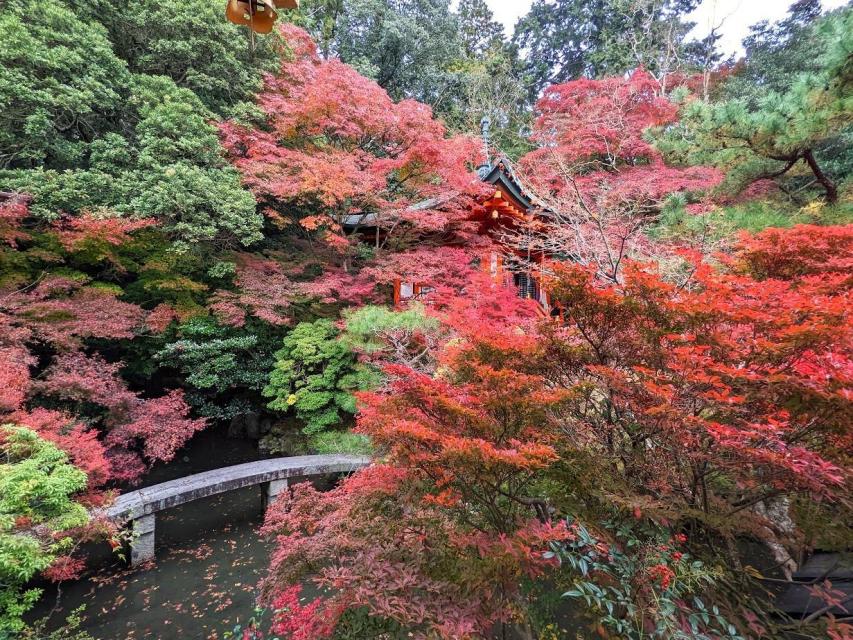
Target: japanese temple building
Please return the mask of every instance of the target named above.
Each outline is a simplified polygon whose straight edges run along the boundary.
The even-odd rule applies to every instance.
[[[478,174],[484,182],[494,187],[494,191],[483,200],[472,215],[474,220],[480,221],[480,233],[488,234],[503,226],[511,226],[514,222],[528,220],[537,208],[534,197],[525,189],[521,181],[516,177],[511,164],[506,158],[501,158],[492,163],[482,165],[478,170]],[[492,252],[480,260],[483,270],[488,272],[495,282],[516,288],[520,298],[536,300],[546,313],[550,310],[547,293],[541,288],[537,279],[528,273],[505,269],[503,254]],[[398,305],[408,300],[416,299],[430,290],[427,283],[408,282],[404,280],[396,280],[394,288],[394,304]]]

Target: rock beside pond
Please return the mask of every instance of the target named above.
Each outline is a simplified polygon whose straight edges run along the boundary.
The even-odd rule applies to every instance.
[[[257,413],[246,413],[232,418],[229,425],[228,432],[228,436],[234,438],[240,438],[244,437],[249,439],[258,440],[268,433],[272,430],[272,420]]]

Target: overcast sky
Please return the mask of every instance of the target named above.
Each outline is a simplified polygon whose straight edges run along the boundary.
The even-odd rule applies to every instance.
[[[784,16],[793,0],[703,0],[702,4],[693,14],[690,19],[698,24],[692,35],[699,37],[707,34],[712,26],[719,24],[721,20],[726,19],[720,31],[722,35],[720,46],[725,54],[742,52],[740,42],[748,33],[749,26],[764,19],[774,21]],[[504,23],[507,31],[510,35],[517,20],[527,12],[532,2],[531,0],[486,0],[498,20]],[[824,9],[836,8],[846,4],[846,0],[823,0]]]

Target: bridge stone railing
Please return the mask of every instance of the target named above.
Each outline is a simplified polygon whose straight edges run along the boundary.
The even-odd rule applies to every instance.
[[[133,533],[131,544],[131,564],[135,565],[154,558],[155,544],[156,513],[195,500],[250,486],[262,486],[266,506],[287,488],[291,478],[308,478],[327,475],[351,473],[368,465],[370,461],[369,457],[348,455],[322,455],[318,456],[304,456],[263,460],[215,470],[186,477],[123,494],[111,505],[101,512],[111,520],[132,523]]]

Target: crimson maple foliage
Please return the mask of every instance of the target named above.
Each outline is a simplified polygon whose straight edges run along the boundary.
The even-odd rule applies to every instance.
[[[147,399],[128,389],[120,374],[121,363],[109,363],[100,356],[87,354],[92,340],[113,341],[133,339],[147,325],[164,327],[162,316],[171,314],[167,308],[150,315],[138,306],[121,300],[119,288],[90,280],[86,274],[66,271],[58,275],[45,271],[32,282],[22,283],[11,278],[0,291],[0,355],[5,363],[0,372],[0,418],[27,426],[67,452],[74,464],[89,474],[89,501],[100,500],[98,492],[111,480],[138,480],[151,462],[170,460],[185,441],[206,423],[188,417],[189,408],[178,390],[159,398]],[[62,220],[44,229],[33,225],[26,231],[22,228],[28,216],[25,198],[13,198],[1,205],[4,238],[10,242],[30,242],[36,233],[52,238],[72,258],[83,252],[108,262],[114,271],[124,271],[111,249],[130,242],[135,231],[152,226],[151,220],[100,219],[89,216]],[[47,261],[61,264],[62,254],[44,256]]]
[[[39,340],[61,348],[73,348],[86,338],[120,339],[133,337],[135,329],[140,326],[145,314],[138,306],[120,301],[112,289],[86,285],[86,280],[58,275],[47,275],[33,286],[10,292],[0,301],[1,326],[13,340]]]
[[[99,432],[76,420],[66,413],[42,408],[35,408],[30,410],[20,410],[8,415],[4,418],[13,423],[28,427],[37,433],[40,437],[53,443],[68,454],[73,464],[87,474],[89,492],[86,498],[87,502],[98,502],[102,497],[97,493],[114,477],[106,447],[99,438]]]
[[[287,267],[275,258],[265,261],[250,257],[241,258],[236,291],[219,291],[211,309],[230,323],[240,323],[245,309],[274,324],[285,323],[285,310],[295,301],[311,298],[326,302],[362,303],[377,300],[397,278],[441,287],[451,274],[457,289],[472,259],[469,246],[477,231],[470,220],[472,198],[484,189],[473,171],[480,145],[468,136],[451,136],[427,106],[408,99],[395,104],[383,89],[338,60],[321,58],[307,34],[291,24],[280,27],[289,48],[278,73],[265,76],[264,89],[256,99],[263,117],[254,126],[234,120],[220,123],[221,137],[233,163],[257,198],[272,228],[278,228],[305,257],[301,264]],[[321,277],[304,277],[309,262],[322,270]]]
[[[59,556],[54,561],[42,574],[47,579],[54,582],[59,582],[76,579],[80,576],[85,567],[85,561],[79,558],[75,558],[70,556]]]
[[[149,461],[171,461],[177,452],[195,433],[206,426],[206,420],[189,418],[190,409],[184,399],[183,390],[173,390],[164,396],[146,400],[137,400],[136,405],[131,412],[129,421],[111,430],[106,440],[107,443],[120,451],[124,449],[130,451],[137,442],[141,442],[143,456]]]
[[[361,393],[358,432],[369,435],[382,452],[384,462],[354,476],[330,492],[321,494],[305,484],[270,510],[264,530],[276,537],[277,546],[265,587],[268,601],[281,610],[273,629],[292,638],[326,637],[367,614],[381,629],[405,628],[425,637],[459,638],[480,637],[498,622],[524,627],[525,596],[519,582],[540,576],[554,564],[543,555],[549,544],[571,535],[562,524],[552,522],[532,480],[558,458],[553,444],[558,434],[550,413],[566,402],[566,393],[544,389],[543,379],[472,362],[471,353],[457,353],[444,362],[445,377],[433,378],[401,366],[388,366],[386,372],[393,380],[383,393]],[[309,578],[331,591],[306,607],[295,607],[293,585]]]
[[[19,195],[0,203],[0,240],[14,248],[18,240],[26,239],[27,235],[21,228],[21,223],[28,214],[28,199],[22,195]]]
[[[547,254],[567,254],[580,263],[597,265],[599,275],[618,281],[625,258],[644,260],[655,259],[672,253],[672,249],[652,240],[643,232],[660,214],[668,197],[679,193],[691,204],[708,206],[713,188],[722,181],[723,173],[709,166],[675,167],[666,165],[661,155],[645,137],[648,129],[670,125],[677,117],[677,107],[659,92],[659,85],[648,73],[639,69],[626,78],[583,79],[549,87],[538,103],[534,135],[541,146],[519,160],[520,173],[544,210],[536,225],[528,225],[523,239],[527,246]]]
[[[312,237],[322,240],[333,253],[346,254],[357,238],[353,228],[382,228],[375,238],[377,248],[387,246],[391,237],[402,238],[414,230],[429,233],[442,232],[467,218],[467,199],[460,196],[477,192],[481,187],[471,170],[479,147],[472,138],[461,136],[448,137],[444,125],[434,118],[428,106],[409,99],[395,104],[383,89],[336,59],[321,59],[307,33],[289,24],[280,28],[289,48],[278,74],[268,75],[257,102],[264,115],[263,125],[254,128],[231,120],[220,124],[223,142],[246,183],[262,203],[262,209],[274,225],[297,224]]]
[[[30,382],[30,366],[36,361],[27,351],[19,347],[5,347],[0,349],[0,360],[5,364],[0,371],[0,411],[13,411],[20,407],[24,402]]]
[[[821,283],[811,286],[780,281],[757,281],[737,274],[719,275],[706,268],[698,268],[692,290],[680,290],[633,266],[624,285],[601,289],[584,269],[558,267],[553,285],[554,296],[565,304],[568,325],[553,332],[557,341],[578,339],[587,347],[594,376],[609,387],[613,404],[634,417],[647,416],[650,422],[640,431],[644,442],[654,433],[670,430],[677,441],[684,439],[677,453],[697,460],[700,468],[708,458],[727,466],[727,472],[742,477],[740,491],[747,493],[756,487],[831,491],[844,481],[841,471],[812,449],[799,446],[812,430],[843,432],[836,402],[844,400],[849,371],[846,342],[837,340],[845,328],[847,293],[824,294]],[[657,486],[672,487],[672,480],[657,474],[644,478]],[[718,459],[719,446],[729,450]],[[813,372],[819,361],[827,366]],[[698,502],[701,496],[691,493],[691,499]]]
[[[533,323],[522,312],[475,317],[478,304],[438,305],[435,310],[456,337],[444,346],[435,377],[398,365],[386,367],[391,383],[381,392],[361,394],[358,431],[372,437],[382,462],[323,495],[304,485],[273,507],[264,529],[277,537],[271,572],[265,583],[266,601],[279,609],[275,630],[292,638],[333,637],[366,618],[383,630],[403,629],[444,638],[478,637],[500,622],[521,627],[533,603],[518,576],[533,580],[561,571],[542,552],[577,536],[555,517],[563,512],[594,518],[621,512],[624,519],[650,518],[688,534],[691,541],[714,536],[750,535],[766,541],[782,563],[789,566],[795,537],[767,515],[770,510],[788,511],[793,500],[817,500],[845,510],[849,485],[851,349],[848,315],[850,282],[842,268],[851,258],[846,228],[812,228],[814,243],[828,251],[799,250],[796,239],[807,231],[795,228],[742,239],[732,260],[713,269],[692,255],[694,275],[685,287],[663,280],[652,264],[628,262],[622,283],[601,281],[594,267],[552,263],[547,287],[562,311],[561,321]],[[675,567],[659,563],[643,575],[661,590],[682,589]],[[299,583],[311,578],[328,591],[308,604],[297,604]],[[757,279],[769,252],[779,252],[782,278]],[[790,274],[797,255],[806,251],[805,267]],[[500,300],[499,289],[486,293]]]
[[[475,271],[472,267],[472,248],[468,246],[445,246],[435,247],[428,245],[403,252],[384,254],[362,271],[361,279],[377,284],[390,284],[396,279],[417,283],[426,284],[435,289],[454,295],[466,288],[474,289],[479,283],[474,282]]]
[[[578,169],[587,172],[643,163],[658,155],[654,148],[642,137],[645,129],[674,122],[677,116],[677,107],[659,93],[659,86],[656,80],[644,70],[638,69],[627,78],[613,77],[596,80],[582,79],[549,87],[537,103],[536,137],[542,148],[531,153],[529,161],[553,157],[572,163],[585,163]]]
[[[179,448],[196,432],[206,425],[205,420],[188,418],[189,408],[183,398],[183,391],[177,390],[159,398],[144,399],[128,389],[118,373],[122,365],[109,363],[98,357],[74,352],[58,356],[46,373],[45,380],[34,384],[34,390],[40,394],[72,403],[94,403],[106,411],[101,423],[109,431],[104,443],[110,448],[108,454],[113,462],[112,477],[135,481],[147,467],[135,452],[137,443],[141,444],[141,455],[149,462],[171,460]]]
[[[543,375],[555,384],[583,391],[583,399],[564,428],[569,442],[581,452],[593,446],[605,460],[619,461],[622,479],[649,509],[670,520],[702,520],[706,526],[746,530],[774,544],[794,542],[752,507],[800,495],[844,504],[849,478],[848,453],[853,445],[848,424],[853,347],[849,325],[849,275],[836,270],[851,259],[850,246],[837,241],[850,230],[834,228],[811,228],[814,244],[830,248],[824,253],[794,248],[805,230],[773,231],[742,242],[734,269],[719,271],[697,262],[694,277],[687,287],[677,287],[661,279],[650,265],[631,265],[622,284],[601,285],[590,268],[556,265],[550,287],[554,299],[563,305],[565,324],[549,327],[543,334]],[[751,274],[762,270],[767,251],[793,258],[779,263],[782,274],[796,254],[804,250],[811,259],[790,278],[756,280]],[[791,559],[774,545],[783,563]]]
[[[837,289],[849,289],[853,263],[850,248],[853,243],[853,226],[822,227],[811,225],[797,225],[791,229],[779,229],[771,228],[754,235],[742,234],[735,255],[737,268],[759,280],[770,279],[793,281],[804,279],[814,276],[820,279],[827,293]],[[808,284],[814,286],[820,283],[812,280]]]
[[[296,294],[296,287],[278,262],[261,258],[250,254],[239,254],[234,290],[220,290],[214,294],[210,308],[224,323],[234,326],[244,326],[247,313],[274,325],[288,324],[287,309]]]
[[[133,220],[122,218],[97,218],[85,215],[81,217],[63,219],[54,226],[58,229],[57,235],[64,248],[69,251],[78,250],[83,246],[90,243],[104,243],[112,245],[120,245],[128,241],[133,231],[154,225],[155,221],[151,219]]]

